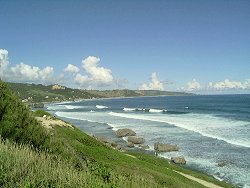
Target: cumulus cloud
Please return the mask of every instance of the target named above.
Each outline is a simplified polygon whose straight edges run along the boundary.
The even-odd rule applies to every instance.
[[[82,66],[85,71],[87,74],[88,75],[83,75],[79,73],[75,76],[75,83],[81,86],[91,86],[89,85],[95,86],[93,85],[100,86],[106,86],[110,85],[114,83],[114,81],[111,70],[100,66],[100,58],[94,57],[95,56],[90,56],[88,57],[82,61]]]
[[[0,78],[4,76],[4,74],[3,74],[9,64],[8,55],[8,51],[4,49],[0,49]]]
[[[64,72],[77,73],[81,70],[78,68],[78,67],[71,64],[68,64],[66,68],[65,67]]]
[[[200,83],[197,81],[195,80],[197,79],[193,79],[193,80],[188,82],[187,85],[187,86],[186,90],[189,91],[193,91],[200,90],[202,88]]]
[[[158,80],[156,72],[153,72],[151,76],[151,82],[147,84],[142,84],[139,88],[139,90],[164,90],[164,87],[163,82],[162,82]]]
[[[10,64],[8,55],[8,51],[3,49],[0,49],[0,76],[3,80],[7,81],[16,82],[23,82],[42,83],[52,83],[58,78],[53,77],[54,70],[53,67],[47,66],[46,67],[42,69],[38,67],[29,65],[22,62],[11,67]],[[61,76],[60,79],[62,79]]]
[[[246,89],[250,89],[250,79],[246,80],[245,82],[235,81],[231,81],[228,79],[223,80],[225,81],[214,83],[210,82],[208,85],[208,89],[221,90],[237,90],[242,89],[242,90]]]
[[[75,83],[79,85],[84,86],[90,85],[89,81],[90,82],[91,81],[89,77],[85,75],[82,75],[78,73],[75,77],[74,79]]]
[[[90,56],[88,57],[82,61],[82,65],[85,70],[95,82],[102,84],[108,84],[113,82],[112,70],[102,67],[99,66],[100,60],[101,59],[93,56]]]
[[[43,69],[38,68],[40,67],[32,66],[28,65],[28,64],[21,63],[16,65],[15,66],[10,68],[10,70],[8,70],[8,74],[7,79],[10,81],[14,81],[33,82],[42,82],[49,81],[52,77],[54,71],[53,68],[48,66]]]

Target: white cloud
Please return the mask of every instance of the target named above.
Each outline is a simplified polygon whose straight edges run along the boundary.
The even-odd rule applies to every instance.
[[[16,65],[15,66],[10,68],[7,73],[8,75],[6,76],[9,81],[13,81],[32,82],[38,82],[36,83],[44,82],[48,82],[52,80],[52,76],[54,71],[53,68],[48,66],[43,69],[38,68],[40,67],[32,66],[28,65],[28,64],[21,63]]]
[[[237,90],[242,89],[242,90],[246,89],[250,89],[250,79],[246,80],[245,82],[235,81],[231,81],[228,79],[223,80],[225,81],[214,83],[210,82],[208,85],[208,89],[221,90]]]
[[[99,64],[101,59],[93,56],[90,56],[88,57],[82,61],[82,66],[85,71],[88,74],[86,75],[82,75],[78,73],[75,77],[74,82],[75,80],[75,83],[81,86],[106,86],[110,85],[114,83],[114,81],[111,70],[100,66]]]
[[[163,82],[162,82],[158,80],[156,72],[153,72],[151,76],[151,82],[147,84],[142,84],[139,88],[139,90],[164,90],[164,87]]]
[[[113,82],[112,70],[102,67],[99,66],[100,60],[101,59],[93,56],[90,56],[88,57],[82,61],[82,65],[86,72],[87,73],[89,74],[91,79],[93,79],[96,83],[103,84],[109,84]]]
[[[0,78],[4,76],[4,72],[9,64],[8,57],[8,51],[4,49],[0,49]]]
[[[65,67],[64,72],[77,73],[81,70],[78,68],[78,67],[71,64],[68,64],[66,68]]]
[[[187,91],[191,91],[200,90],[202,88],[201,85],[198,81],[195,80],[197,79],[193,79],[193,80],[187,83],[187,88],[186,89]]]
[[[90,81],[91,81],[89,77],[85,75],[82,75],[78,73],[75,77],[74,79],[75,83],[82,86],[86,86],[90,85]]]

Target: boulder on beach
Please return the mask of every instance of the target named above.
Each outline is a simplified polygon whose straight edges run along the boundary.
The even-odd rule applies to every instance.
[[[127,145],[129,147],[134,147],[134,143],[130,142],[128,142]]]
[[[149,149],[149,146],[148,145],[140,144],[139,146],[140,148],[146,150],[144,149]]]
[[[161,152],[165,152],[178,151],[179,149],[180,148],[175,145],[167,144],[160,143],[158,142],[154,144],[154,147],[155,151]]]
[[[122,137],[131,136],[135,136],[136,134],[133,130],[126,128],[124,129],[118,129],[116,132],[117,137]]]
[[[184,157],[172,157],[171,160],[173,163],[178,164],[186,164],[186,161]]]
[[[94,137],[98,140],[107,145],[107,146],[116,147],[117,145],[117,143],[112,140],[109,139],[104,137],[98,136],[95,135]]]
[[[129,136],[127,141],[130,142],[132,142],[134,144],[143,144],[145,141],[145,139],[141,137],[131,136]]]

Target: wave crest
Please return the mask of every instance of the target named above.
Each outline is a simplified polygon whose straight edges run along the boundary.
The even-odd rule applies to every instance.
[[[96,108],[101,109],[109,108],[106,106],[100,105],[96,105]]]

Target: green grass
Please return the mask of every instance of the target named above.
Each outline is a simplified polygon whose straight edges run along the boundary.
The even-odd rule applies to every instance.
[[[51,114],[43,110],[37,110],[33,112],[34,116],[41,117],[45,116],[43,115],[50,116],[51,116]]]
[[[202,174],[185,169],[171,163],[164,159],[158,158],[154,156],[136,152],[131,152],[127,153],[137,157],[135,158],[130,157],[123,153],[108,147],[76,128],[72,129],[64,127],[56,127],[53,134],[51,153],[60,153],[65,159],[74,161],[75,166],[81,168],[85,165],[95,173],[99,174],[102,177],[108,179],[112,171],[113,176],[122,176],[123,178],[130,177],[132,182],[139,183],[143,179],[149,181],[154,184],[154,187],[204,187],[199,184],[184,177],[173,171],[176,170],[195,176],[225,187],[231,187],[231,186]],[[97,169],[103,169],[100,171],[96,170]]]
[[[176,170],[219,184],[224,187],[232,187],[226,184],[215,180],[204,175],[187,170],[170,163],[166,160],[154,156],[136,152],[127,153],[136,157],[135,159],[123,153],[108,147],[76,128],[73,129],[65,127],[55,127],[49,144],[42,147],[48,149],[43,151],[35,149],[29,146],[16,144],[8,141],[4,142],[0,142],[0,175],[0,186],[3,187],[82,187],[171,187],[194,187],[198,188],[203,186],[180,175],[172,170]]]

